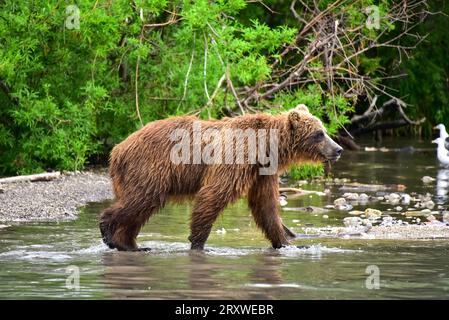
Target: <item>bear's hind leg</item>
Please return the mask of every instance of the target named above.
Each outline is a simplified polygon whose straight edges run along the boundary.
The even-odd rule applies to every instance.
[[[100,229],[103,242],[110,248],[112,249],[116,248],[113,242],[113,237],[115,233],[116,229],[116,224],[115,222],[116,218],[120,213],[122,206],[120,202],[116,202],[102,212],[100,219],[99,227]]]
[[[142,203],[135,204],[122,204],[120,201],[104,211],[101,217],[100,224],[100,228],[104,243],[108,245],[111,248],[115,248],[121,251],[146,251],[146,248],[139,249],[137,246],[136,239],[139,232],[150,216],[163,206],[163,202],[157,200],[158,206],[142,201]]]
[[[290,244],[288,238],[292,235],[285,229],[278,212],[278,199],[279,195],[278,190],[278,175],[260,175],[251,187],[248,193],[248,204],[251,210],[257,226],[261,228],[264,234],[272,244],[273,248],[280,248]]]

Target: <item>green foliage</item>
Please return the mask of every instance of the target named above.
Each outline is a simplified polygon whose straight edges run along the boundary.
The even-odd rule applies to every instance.
[[[426,117],[427,121],[424,125],[426,135],[431,135],[433,132],[432,127],[439,123],[444,123],[447,127],[449,123],[449,61],[448,56],[449,38],[447,35],[449,28],[449,6],[447,2],[434,0],[429,3],[429,11],[439,13],[430,16],[425,22],[418,26],[419,33],[427,37],[417,48],[413,50],[409,58],[403,57],[404,61],[400,64],[399,57],[396,56],[394,51],[382,52],[383,59],[382,63],[392,69],[407,74],[407,77],[391,80],[388,84],[398,90],[398,95],[406,97],[407,101],[410,105],[407,109],[408,114],[413,118]]]
[[[291,15],[289,2],[270,0],[264,1],[279,14],[270,13],[261,3],[241,0],[193,1],[178,0],[96,1],[5,0],[0,3],[0,175],[35,172],[50,169],[80,169],[95,157],[106,157],[113,146],[145,123],[174,115],[195,114],[205,118],[221,118],[236,101],[234,95],[228,91],[215,90],[219,80],[227,73],[236,88],[247,88],[273,78],[273,63],[277,58],[284,67],[280,54],[288,44],[294,43],[295,37],[302,26]],[[272,112],[288,109],[305,102],[314,114],[321,118],[332,135],[348,121],[347,114],[352,112],[355,102],[338,91],[327,90],[326,86],[309,85],[287,88],[270,97],[270,104],[256,104],[251,107],[256,110],[271,108],[273,103],[282,106],[267,111]],[[349,26],[358,26],[367,18],[361,9],[376,1],[363,1],[345,4]],[[381,69],[382,60],[362,54],[360,60],[366,74],[376,77]],[[69,17],[66,7],[75,3],[80,10],[79,29],[70,29],[66,23]],[[379,1],[381,14],[385,15],[392,1]],[[367,42],[379,33],[371,30],[366,35]],[[334,2],[321,0],[318,6],[325,8]],[[311,65],[323,69],[323,61],[315,60]],[[394,30],[384,18],[382,27]],[[441,80],[443,75],[435,69],[436,81]],[[214,103],[206,104],[215,91]]]
[[[331,135],[335,134],[339,128],[349,122],[349,119],[346,113],[353,111],[354,109],[345,98],[340,95],[332,97],[331,95],[322,91],[321,87],[314,85],[309,85],[305,88],[289,92],[282,92],[276,96],[276,102],[283,105],[284,109],[288,110],[296,106],[301,103],[306,104],[308,107],[310,112],[319,118],[324,120],[324,123],[328,131]]]
[[[303,164],[301,165],[293,165],[289,170],[289,176],[294,180],[307,180],[311,179],[315,177],[323,176],[325,172],[324,173],[324,168],[322,164]]]

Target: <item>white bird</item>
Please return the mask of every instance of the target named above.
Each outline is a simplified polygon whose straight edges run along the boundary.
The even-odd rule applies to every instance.
[[[437,157],[440,162],[445,166],[449,166],[449,151],[445,146],[446,139],[442,139],[441,137],[432,141],[432,143],[436,143],[438,145],[437,150]]]
[[[439,124],[433,128],[435,129],[439,129],[440,131],[440,139],[441,137],[444,141],[444,144],[445,148],[449,150],[449,134],[447,132],[444,124]]]

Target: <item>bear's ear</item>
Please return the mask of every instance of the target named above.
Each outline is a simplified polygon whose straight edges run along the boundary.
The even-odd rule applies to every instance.
[[[300,112],[302,112],[303,111],[298,111],[295,109],[294,109],[289,112],[288,117],[289,123],[292,128],[295,129],[299,127],[301,117]]]
[[[310,113],[308,107],[304,104],[298,104],[295,108],[296,111],[305,112]]]

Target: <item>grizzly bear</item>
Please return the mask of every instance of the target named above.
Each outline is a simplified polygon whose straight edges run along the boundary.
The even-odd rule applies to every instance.
[[[149,218],[171,200],[179,201],[194,198],[194,206],[191,218],[190,235],[191,249],[203,249],[214,222],[227,205],[246,195],[253,218],[273,247],[278,248],[288,245],[294,234],[283,225],[278,209],[279,191],[278,174],[294,163],[337,161],[343,149],[329,137],[321,121],[310,113],[304,104],[289,111],[278,115],[258,114],[248,114],[233,118],[204,121],[192,116],[177,117],[151,122],[113,148],[110,160],[110,174],[116,199],[115,203],[103,211],[100,220],[100,228],[103,240],[110,248],[130,251],[149,250],[137,247],[136,239],[141,228]]]

